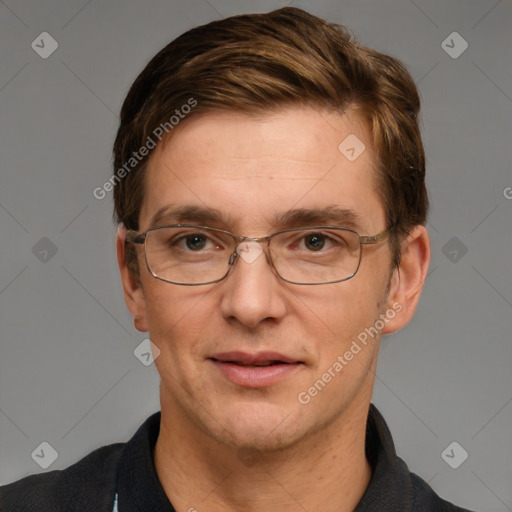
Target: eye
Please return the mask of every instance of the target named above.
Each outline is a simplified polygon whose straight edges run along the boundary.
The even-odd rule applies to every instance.
[[[349,233],[340,232],[306,231],[295,236],[292,242],[288,247],[289,250],[302,251],[304,254],[309,253],[319,253],[337,254],[350,248],[355,243],[351,241]]]
[[[215,243],[206,233],[196,232],[191,232],[187,233],[183,233],[171,237],[168,242],[168,246],[172,248],[173,247],[186,251],[199,252],[218,247],[220,243]]]
[[[326,243],[328,237],[324,234],[320,233],[311,233],[304,236],[304,244],[308,250],[315,251],[319,251],[323,249]]]
[[[202,249],[206,246],[208,239],[205,235],[201,234],[190,234],[183,238],[184,243],[185,241],[185,246],[189,249],[193,251],[197,251]]]

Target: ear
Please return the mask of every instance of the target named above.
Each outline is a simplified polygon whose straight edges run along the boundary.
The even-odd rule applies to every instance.
[[[136,329],[142,332],[148,332],[146,305],[143,290],[138,277],[134,273],[127,265],[126,260],[126,228],[121,223],[117,231],[116,240],[117,258],[120,271],[125,301],[128,308],[134,320],[134,325]]]
[[[388,308],[396,313],[394,317],[387,322],[382,330],[383,334],[389,334],[402,328],[410,321],[416,309],[425,281],[430,261],[430,242],[428,233],[425,227],[417,224],[401,244],[401,260],[399,265],[393,272],[390,283],[390,290],[388,296]]]

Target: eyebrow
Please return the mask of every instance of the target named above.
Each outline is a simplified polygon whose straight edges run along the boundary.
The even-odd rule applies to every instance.
[[[361,230],[362,224],[362,218],[355,210],[346,208],[340,208],[336,204],[322,208],[303,208],[295,209],[278,214],[272,222],[276,229],[284,229],[290,227],[295,227],[317,225],[333,225]],[[176,223],[196,223],[200,225],[219,224],[226,228],[233,225],[232,218],[216,209],[193,205],[186,205],[176,206],[171,204],[160,208],[153,216],[151,220],[151,226],[159,226]]]
[[[317,225],[336,225],[341,227],[360,228],[362,224],[362,220],[359,214],[352,209],[342,208],[333,205],[329,207],[308,209],[304,208],[296,209],[280,214],[276,217],[275,221],[278,226],[283,228],[288,227],[304,226],[316,224]]]
[[[159,226],[168,223],[195,223],[202,224],[213,223],[222,224],[227,226],[229,223],[229,218],[218,210],[194,205],[189,205],[175,206],[171,204],[160,208],[153,216],[151,220],[151,226]]]

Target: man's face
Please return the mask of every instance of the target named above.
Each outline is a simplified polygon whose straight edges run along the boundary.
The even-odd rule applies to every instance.
[[[141,287],[138,299],[142,318],[140,325],[149,331],[151,340],[161,351],[155,362],[161,377],[162,411],[192,432],[196,429],[226,444],[264,449],[288,446],[343,418],[355,409],[364,410],[371,398],[379,339],[368,336],[368,343],[335,374],[307,404],[297,398],[306,392],[347,352],[358,335],[374,325],[381,314],[390,309],[386,291],[391,272],[391,257],[387,241],[376,245],[364,246],[361,264],[356,276],[344,282],[309,286],[286,283],[275,274],[264,255],[251,262],[239,258],[227,277],[219,283],[199,286],[182,286],[167,283],[150,276],[143,259],[142,247],[138,247]],[[148,163],[145,195],[140,217],[140,232],[155,226],[153,216],[168,206],[171,216],[160,218],[156,226],[184,222],[222,228],[243,236],[262,237],[289,226],[275,221],[292,210],[350,209],[358,219],[353,227],[362,235],[373,235],[386,229],[385,212],[379,197],[369,136],[361,123],[347,117],[305,108],[287,108],[276,114],[256,119],[231,113],[210,113],[193,118],[174,133],[165,146],[159,145]],[[242,352],[251,357],[268,351],[278,353],[291,361],[280,376],[262,385],[251,384],[250,372],[270,371],[253,366],[242,369],[247,378],[237,379],[215,356],[231,352]],[[176,218],[171,210],[185,206],[217,212],[224,221],[209,221],[198,217]],[[355,134],[367,148],[352,162],[337,147],[349,134]],[[343,225],[343,221],[326,217],[321,225]]]

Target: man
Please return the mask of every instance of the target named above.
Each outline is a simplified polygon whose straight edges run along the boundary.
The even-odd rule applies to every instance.
[[[408,323],[415,310],[429,266],[430,246],[425,225],[428,203],[424,180],[425,158],[418,125],[419,99],[413,80],[399,61],[356,44],[342,27],[331,25],[299,9],[285,8],[266,14],[233,17],[190,30],[158,53],[135,81],[124,103],[114,150],[115,215],[118,222],[117,249],[125,299],[137,329],[149,333],[160,378],[161,412],[150,417],[128,443],[102,447],[67,469],[29,477],[1,489],[2,511],[269,511],[463,511],[440,498],[397,457],[387,425],[371,402],[381,335],[394,332]]]

